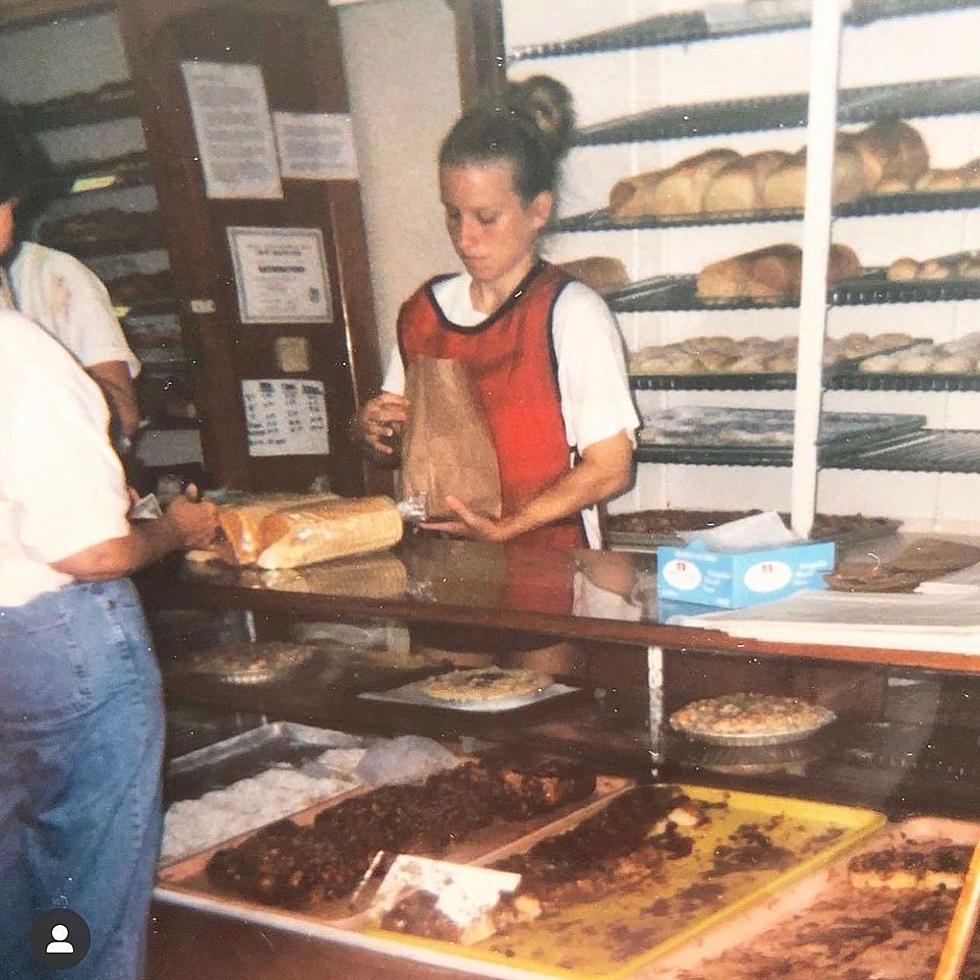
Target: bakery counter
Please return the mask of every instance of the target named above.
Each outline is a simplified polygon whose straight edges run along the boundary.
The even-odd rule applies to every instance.
[[[152,907],[146,974],[146,980],[185,980],[189,977],[207,977],[211,980],[322,980],[345,977],[361,980],[449,980],[453,978],[473,978],[473,973],[408,960],[401,956],[352,946],[347,941],[333,941],[320,937],[304,936],[269,925],[261,926],[219,914],[158,903]]]
[[[456,629],[495,630],[538,634],[546,637],[780,660],[835,661],[980,674],[980,658],[973,652],[950,652],[937,645],[937,649],[891,649],[891,644],[855,646],[826,643],[780,643],[730,635],[717,630],[667,625],[664,620],[671,614],[657,603],[654,555],[628,552],[564,551],[411,535],[390,552],[283,571],[236,569],[211,563],[186,563],[167,599],[171,603],[224,609],[235,608],[294,619],[323,620],[380,616]]]

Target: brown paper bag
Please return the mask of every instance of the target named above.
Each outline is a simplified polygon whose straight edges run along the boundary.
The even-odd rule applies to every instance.
[[[475,384],[465,363],[454,360],[417,357],[407,366],[405,395],[410,404],[409,415],[402,438],[399,496],[404,499],[425,491],[428,519],[435,519],[453,516],[444,503],[447,495],[455,496],[477,513],[495,518],[501,514],[500,478],[496,452]]]

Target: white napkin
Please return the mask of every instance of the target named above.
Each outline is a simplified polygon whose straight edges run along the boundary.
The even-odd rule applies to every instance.
[[[759,514],[752,515],[705,530],[682,532],[677,535],[688,543],[701,542],[709,549],[715,551],[731,551],[749,548],[761,548],[779,546],[794,543],[801,540],[786,527],[780,515],[773,510]]]

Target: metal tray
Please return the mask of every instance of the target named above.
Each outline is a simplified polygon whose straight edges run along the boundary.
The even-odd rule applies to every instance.
[[[712,39],[807,27],[810,22],[809,14],[789,5],[769,16],[761,15],[747,7],[743,10],[731,3],[734,9],[727,19],[710,18],[705,11],[696,10],[658,15],[627,24],[564,40],[526,45],[515,48],[508,53],[507,59],[510,64],[526,60],[706,41]],[[880,19],[936,12],[976,3],[976,0],[853,0],[851,8],[845,15],[845,23],[861,27]],[[713,4],[713,12],[720,8]]]
[[[803,92],[734,100],[670,105],[600,122],[580,129],[575,136],[576,145],[600,145],[647,140],[671,139],[732,133],[805,127],[807,123],[807,97]],[[838,121],[844,124],[869,122],[891,116],[904,118],[973,112],[980,106],[980,77],[954,77],[844,89],[838,92]]]
[[[154,895],[157,900],[198,909],[211,910],[240,920],[260,923],[306,935],[323,935],[345,941],[342,937],[356,935],[337,928],[359,924],[358,914],[370,899],[370,888],[359,896],[357,905],[352,905],[350,896],[316,900],[308,907],[297,910],[264,904],[218,889],[206,876],[206,866],[212,855],[219,849],[237,846],[254,835],[255,831],[249,831],[161,869]],[[525,820],[497,820],[454,841],[440,858],[462,864],[482,864],[494,859],[514,841],[535,833],[543,833],[573,813],[590,812],[606,801],[628,790],[633,784],[629,779],[599,774],[594,794],[586,799],[568,803],[551,812],[534,815]],[[290,820],[301,826],[313,826],[317,814],[352,797],[370,794],[372,787],[362,786],[291,815]]]
[[[724,409],[704,408],[703,428],[710,430],[713,417],[723,430],[736,422],[764,433],[781,427],[786,437],[786,442],[770,443],[760,441],[728,442],[684,442],[681,437],[672,442],[644,442],[641,430],[638,448],[679,454],[721,453],[727,455],[760,455],[768,459],[791,458],[793,453],[793,414],[792,410]],[[926,420],[925,416],[882,413],[823,413],[818,444],[821,450],[841,451],[878,443],[894,437],[921,430]],[[661,412],[660,420],[672,421]]]
[[[464,701],[430,697],[415,683],[406,684],[401,687],[386,691],[361,693],[359,697],[366,700],[415,705],[453,711],[461,711],[471,713],[496,713],[514,710],[557,698],[579,693],[583,689],[554,682],[548,686],[526,694],[515,696],[500,697],[479,701]]]
[[[319,755],[331,748],[355,748],[364,744],[363,739],[345,733],[286,722],[277,722],[259,727],[220,742],[172,759],[167,765],[165,775],[165,797],[168,803],[197,798],[209,791],[224,788],[239,780],[255,776],[276,764],[298,765]]]
[[[778,894],[792,883],[810,874],[867,837],[884,823],[884,817],[874,811],[766,795],[680,784],[681,791],[710,808],[710,823],[683,832],[695,840],[691,853],[665,862],[661,871],[647,882],[554,909],[545,917],[468,947],[372,929],[367,934],[392,940],[408,954],[441,953],[458,957],[457,963],[469,963],[469,971],[498,977],[501,969],[524,971],[523,976],[557,976],[611,980],[644,975],[643,968],[714,926]],[[765,825],[774,843],[800,856],[786,868],[745,869],[715,878],[718,894],[697,901],[690,893],[703,887],[716,847],[728,844],[731,835],[743,824]],[[566,832],[582,821],[574,814],[545,833],[533,834],[500,853],[500,857],[526,851],[543,838]],[[653,912],[653,903],[663,901],[664,911]]]
[[[650,375],[630,373],[629,378],[630,387],[635,390],[790,390],[796,387],[796,371],[778,372],[734,373],[716,372],[673,374],[666,373]],[[833,387],[838,379],[852,380],[867,377],[865,373],[858,373],[858,367],[863,361],[880,354],[888,354],[908,349],[925,342],[925,338],[915,338],[908,343],[852,358],[841,359],[823,369],[824,386]],[[980,373],[972,376],[980,390]],[[852,384],[843,384],[838,387],[851,388]]]
[[[771,897],[699,936],[697,941],[679,947],[658,961],[655,976],[660,980],[675,980],[680,977],[720,976],[727,972],[711,966],[714,958],[736,949],[766,948],[774,953],[794,947],[800,926],[813,920],[807,913],[814,904],[828,904],[840,910],[839,926],[852,935],[864,925],[871,929],[873,913],[862,915],[858,894],[848,887],[848,865],[855,853],[849,852],[839,856]],[[937,817],[916,817],[884,826],[863,843],[856,853],[882,850],[889,847],[904,848],[937,841],[973,846],[980,837],[980,824]],[[935,924],[919,924],[917,939],[932,933],[937,951],[948,924],[939,919]],[[901,947],[894,949],[904,938],[895,936],[875,945],[875,950],[891,945],[890,953],[901,955]],[[846,976],[849,963],[840,963],[840,971],[813,973],[814,976]],[[825,940],[833,941],[833,926],[823,922]],[[854,975],[868,975],[862,963]],[[781,965],[773,963],[773,975],[777,975]],[[913,974],[931,976],[932,970],[923,975],[915,968]]]
[[[654,229],[725,224],[766,223],[801,220],[804,212],[799,208],[788,207],[768,209],[737,209],[662,216],[644,215],[633,217],[616,217],[605,207],[558,219],[549,230],[560,233]],[[892,194],[865,194],[853,201],[836,205],[834,210],[835,217],[876,216],[898,214],[970,209],[980,206],[980,190],[968,188],[956,190],[928,191],[914,191]]]
[[[833,305],[866,305],[870,304],[954,301],[980,299],[980,276],[971,278],[952,276],[945,279],[891,281],[886,278],[886,269],[882,267],[868,268],[862,275],[849,279],[841,280],[829,289],[829,302]],[[951,256],[939,256],[940,260],[954,258]]]
[[[654,549],[661,545],[670,545],[685,544],[684,539],[675,534],[634,532],[609,530],[605,534],[605,539],[609,547]],[[816,541],[834,541],[837,545],[845,546],[895,533],[901,526],[901,521],[882,518],[875,523],[866,527],[859,527],[833,535],[822,535],[809,539]],[[701,528],[684,529],[684,532],[709,529],[719,525],[711,524]],[[742,516],[751,516],[748,512],[741,514],[734,512],[729,520],[735,520]]]

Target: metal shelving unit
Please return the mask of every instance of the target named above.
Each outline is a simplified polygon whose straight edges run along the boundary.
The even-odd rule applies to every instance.
[[[817,455],[821,469],[907,471],[943,473],[980,474],[980,431],[966,430],[923,430],[910,435],[898,436],[877,446],[825,448]],[[708,466],[789,466],[793,460],[788,452],[775,452],[765,447],[724,448],[663,447],[640,444],[636,449],[635,458],[640,462]]]
[[[135,90],[129,80],[107,84],[97,91],[35,104],[21,104],[19,108],[27,124],[36,131],[58,129],[102,122],[138,115],[139,111]]]
[[[802,209],[792,208],[705,212],[664,217],[646,216],[631,218],[619,218],[611,214],[607,207],[557,220],[550,230],[559,233],[648,229],[659,230],[682,227],[751,223],[771,223],[801,220],[803,214]],[[854,201],[838,205],[834,209],[834,218],[847,218],[980,208],[980,189],[966,189],[951,191],[927,191],[885,195],[867,194]]]
[[[576,146],[584,147],[807,127],[809,119],[808,92],[723,101],[663,106],[585,127],[576,134]],[[631,24],[551,43],[518,47],[509,53],[509,62],[705,42],[734,36],[811,27],[808,4],[787,3],[772,18],[754,16],[740,4],[726,10],[689,11],[648,18]],[[832,145],[834,125],[864,124],[887,118],[916,118],[980,112],[980,76],[931,79],[837,90],[835,104],[820,121],[820,131]],[[822,448],[817,467],[980,473],[980,432],[934,430],[900,438],[879,448]],[[605,297],[615,313],[651,313],[681,311],[749,311],[800,308],[799,298],[790,296],[770,301],[746,299],[706,300],[697,295],[697,275],[654,276],[622,287]],[[980,279],[950,278],[944,280],[888,281],[884,269],[875,268],[826,289],[826,306],[963,301],[980,299]],[[684,227],[801,221],[802,208],[686,214],[667,217],[618,218],[603,208],[558,219],[551,230],[556,233],[656,230]],[[980,374],[882,374],[861,372],[852,364],[825,369],[822,378],[806,373],[807,400],[817,388],[840,391],[980,392]],[[980,209],[980,187],[953,191],[928,191],[866,196],[832,207],[831,219]],[[762,374],[686,374],[630,377],[634,391],[708,391],[795,390],[799,379],[794,371]],[[883,20],[980,7],[980,0],[854,0],[843,20],[844,28],[856,29]],[[791,465],[789,452],[776,459],[764,452],[683,450],[641,445],[636,450],[637,461],[697,465]],[[829,42],[825,23],[819,41]],[[809,324],[813,315],[811,280]]]
[[[808,4],[790,3],[782,11],[765,16],[750,10],[744,11],[734,8],[720,17],[717,8],[711,11],[691,11],[654,16],[629,24],[560,41],[518,47],[508,53],[508,62],[512,64],[522,61],[651,47],[703,42],[736,36],[806,28],[810,25]],[[980,4],[980,0],[854,0],[846,22],[853,26],[862,26],[884,19],[940,12]]]
[[[847,391],[934,392],[939,393],[980,391],[980,374],[910,374],[849,371],[836,373],[832,371],[824,374],[824,390]],[[796,382],[795,374],[787,372],[735,374],[713,373],[691,374],[630,375],[630,385],[633,390],[670,391],[712,390],[717,391],[761,391],[794,390]]]
[[[684,311],[706,311],[759,310],[798,307],[798,300],[790,296],[783,296],[770,301],[746,298],[722,299],[705,299],[697,295],[697,275],[652,277],[623,287],[606,295],[607,302],[614,312],[625,313]],[[980,299],[980,279],[951,278],[939,280],[888,281],[882,269],[872,269],[862,276],[842,281],[828,288],[827,303],[838,306],[973,300]]]
[[[781,129],[803,128],[807,125],[807,94],[801,93],[735,100],[667,106],[598,123],[578,130],[575,141],[578,146],[589,146]],[[904,118],[980,112],[980,77],[956,77],[842,90],[838,93],[838,120],[839,124],[866,123],[889,117]]]

